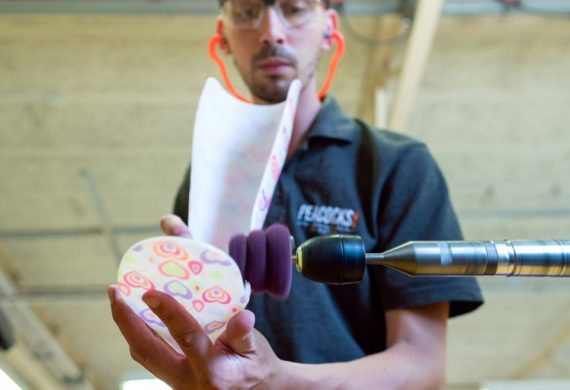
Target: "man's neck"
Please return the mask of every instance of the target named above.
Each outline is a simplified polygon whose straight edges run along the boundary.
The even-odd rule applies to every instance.
[[[293,124],[293,130],[287,158],[291,156],[296,152],[306,139],[313,123],[321,107],[321,103],[317,96],[316,88],[310,84],[302,90],[299,96],[295,118]]]

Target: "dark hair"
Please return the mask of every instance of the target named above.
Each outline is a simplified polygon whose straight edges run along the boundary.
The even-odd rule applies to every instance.
[[[327,8],[330,6],[330,0],[322,0],[323,3],[326,9]],[[229,0],[218,0],[219,4],[220,8],[221,7]],[[264,2],[268,3],[272,3],[275,1],[268,0],[264,0]]]

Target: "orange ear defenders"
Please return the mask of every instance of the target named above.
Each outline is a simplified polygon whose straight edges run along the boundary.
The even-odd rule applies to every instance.
[[[345,49],[345,40],[343,35],[338,31],[333,31],[330,35],[330,39],[336,41],[336,50],[330,61],[328,70],[327,77],[321,89],[318,93],[318,99],[323,100],[331,85],[338,64],[344,55]],[[222,34],[216,33],[210,39],[208,46],[208,53],[213,62],[218,66],[227,89],[237,98],[242,101],[249,103],[253,103],[253,101],[241,95],[233,86],[230,80],[224,63],[217,53],[216,48],[223,40]]]

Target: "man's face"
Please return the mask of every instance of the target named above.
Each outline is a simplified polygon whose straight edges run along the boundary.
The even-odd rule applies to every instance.
[[[269,103],[276,103],[285,100],[291,82],[297,78],[301,79],[304,88],[315,82],[315,74],[320,50],[329,46],[324,36],[326,28],[331,28],[331,11],[324,10],[317,0],[314,4],[309,0],[277,0],[276,5],[266,7],[261,0],[229,0],[224,6],[219,27],[227,41],[227,47],[239,72],[252,93],[257,99]],[[301,22],[292,18],[296,11],[296,6],[303,7],[308,4],[313,7]],[[251,23],[246,27],[239,25],[241,14],[248,20],[255,19],[256,23]]]

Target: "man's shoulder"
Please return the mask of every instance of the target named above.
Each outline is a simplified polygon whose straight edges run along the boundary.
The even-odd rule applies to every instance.
[[[406,134],[388,129],[372,126],[365,122],[355,118],[354,121],[358,124],[354,130],[360,132],[360,148],[366,148],[373,154],[377,156],[378,161],[384,164],[400,164],[404,163],[419,164],[431,162],[432,158],[427,146],[424,142]]]
[[[389,129],[372,126],[362,121],[358,121],[363,124],[363,129],[375,139],[376,146],[384,150],[402,151],[409,148],[422,147],[426,147],[425,143],[409,135]]]
[[[330,132],[335,132],[339,134],[345,133],[347,139],[357,140],[362,144],[373,148],[379,152],[390,155],[402,153],[409,149],[420,148],[426,148],[426,145],[421,141],[411,136],[385,128],[381,128],[374,126],[359,118],[346,114],[333,96],[327,96],[317,122],[327,130],[322,131],[318,131],[319,133]],[[324,130],[320,128],[317,130]]]

